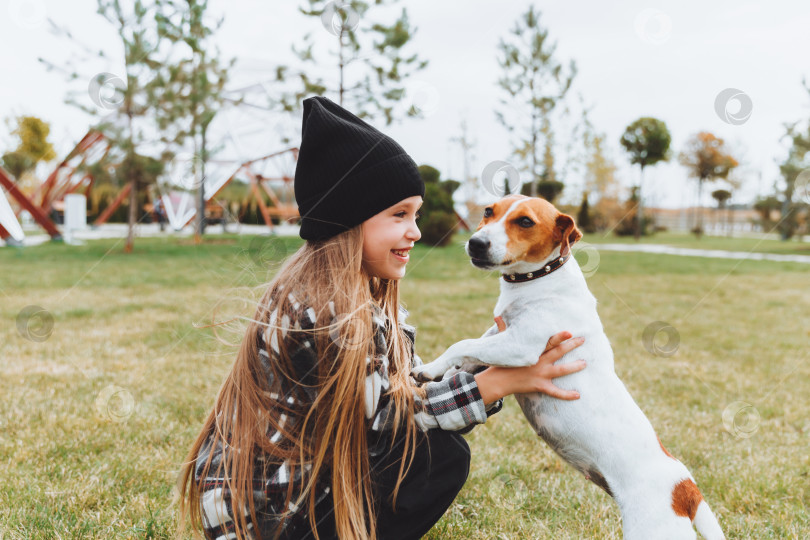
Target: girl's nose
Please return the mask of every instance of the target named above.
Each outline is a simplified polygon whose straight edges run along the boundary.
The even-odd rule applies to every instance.
[[[421,238],[421,233],[414,220],[413,225],[408,228],[406,235],[410,239],[415,242]]]

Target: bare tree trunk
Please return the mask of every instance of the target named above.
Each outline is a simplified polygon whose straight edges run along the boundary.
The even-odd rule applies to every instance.
[[[128,160],[128,172],[130,187],[128,222],[128,232],[124,252],[129,253],[133,252],[134,242],[135,224],[137,220],[137,191],[138,183],[135,174],[135,154],[132,137],[133,137],[132,115],[128,114],[129,139]]]
[[[702,196],[703,178],[699,178],[697,208],[696,207],[697,217],[697,221],[695,229],[695,233],[698,239],[700,238],[703,232],[703,224],[702,201]]]
[[[644,166],[642,163],[641,170],[641,174],[637,196],[638,194],[637,215],[636,224],[635,228],[634,235],[635,240],[640,240],[642,230],[643,210],[643,206],[642,189],[644,174]]]
[[[532,160],[532,165],[530,183],[530,197],[538,197],[537,182],[537,129],[536,125],[537,111],[537,107],[532,104],[531,130],[532,142],[531,146]],[[536,75],[537,70],[534,68],[529,82],[530,92],[533,98],[534,96],[534,78]],[[506,181],[508,187],[508,177]]]
[[[343,41],[344,29],[342,24],[341,29],[339,37],[339,105],[343,107],[344,85],[344,64],[343,51],[344,45]]]
[[[530,192],[531,197],[537,197],[537,173],[536,175],[537,167],[537,143],[536,120],[536,109],[533,108],[532,115],[532,146],[531,150],[532,154],[532,167],[530,181],[531,181]],[[507,186],[508,184],[508,177],[507,179]]]

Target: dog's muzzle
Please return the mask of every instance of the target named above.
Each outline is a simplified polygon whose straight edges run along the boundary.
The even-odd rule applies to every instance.
[[[493,266],[495,264],[491,261],[489,251],[491,244],[489,240],[487,240],[474,236],[468,240],[466,250],[471,259],[472,264],[477,267],[483,268]]]

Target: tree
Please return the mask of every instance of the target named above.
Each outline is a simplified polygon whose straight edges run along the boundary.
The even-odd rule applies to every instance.
[[[501,111],[496,111],[496,117],[510,132],[517,132],[519,138],[513,145],[513,153],[521,160],[522,168],[530,173],[529,196],[536,197],[538,193],[537,181],[556,182],[554,175],[553,144],[551,114],[566,95],[577,72],[575,61],[571,61],[567,70],[553,57],[557,45],[549,41],[548,32],[540,23],[540,13],[532,5],[527,12],[520,17],[511,31],[508,40],[501,39],[499,43],[499,63],[504,73],[497,83],[509,97],[500,100],[501,105],[518,113],[508,117]]]
[[[521,194],[528,196],[538,196],[552,203],[562,192],[564,188],[564,183],[554,180],[547,181],[545,180],[541,180],[530,184],[524,184],[521,189]],[[537,194],[534,195],[530,195],[533,188]]]
[[[583,141],[586,148],[585,177],[585,190],[590,194],[596,194],[598,199],[607,198],[618,199],[620,186],[616,173],[617,167],[607,154],[605,134],[586,134]]]
[[[797,190],[806,197],[810,194],[810,176],[806,171],[810,170],[810,122],[805,122],[806,126],[800,127],[799,122],[784,125],[786,131],[784,137],[789,139],[791,145],[788,150],[788,154],[785,159],[780,165],[780,171],[785,183],[785,188],[782,194],[782,203],[781,207],[782,219],[779,225],[781,240],[789,240],[795,233],[798,226],[798,214],[802,206],[810,203],[810,199],[803,201],[794,200]],[[810,95],[810,87],[805,80],[803,85]],[[802,181],[804,185],[797,185],[797,181]]]
[[[589,201],[588,200],[588,191],[583,191],[582,201],[577,216],[577,227],[587,233],[592,233],[596,231],[596,227],[591,218]]]
[[[123,48],[124,79],[112,73],[100,73],[90,78],[89,96],[95,107],[87,101],[88,93],[82,92],[78,101],[73,94],[68,96],[67,102],[95,116],[104,116],[97,128],[110,140],[111,150],[118,159],[118,171],[130,184],[128,226],[128,233],[124,251],[128,253],[132,252],[134,244],[135,225],[137,221],[139,195],[149,177],[143,173],[138,157],[144,153],[140,150],[151,142],[144,125],[155,114],[155,106],[151,98],[154,93],[154,88],[162,83],[158,76],[159,68],[169,62],[171,52],[160,48],[167,43],[157,31],[155,21],[160,5],[159,0],[132,0],[124,5],[118,0],[97,0],[97,12],[114,27]],[[87,80],[84,75],[78,73],[74,67],[76,63],[75,59],[67,65],[69,80]],[[56,31],[77,42],[69,31],[57,27]],[[50,70],[66,70],[39,58]],[[109,60],[104,50],[92,51],[85,47],[87,51]],[[105,95],[104,90],[111,91],[111,95]]]
[[[49,124],[34,116],[21,116],[16,118],[16,126],[11,132],[20,140],[15,150],[3,154],[2,159],[3,165],[18,181],[25,173],[34,169],[39,162],[46,162],[55,158],[56,154],[52,145],[48,140],[50,129]]]
[[[712,196],[716,201],[718,205],[718,210],[722,212],[722,210],[726,208],[727,201],[731,198],[731,192],[727,190],[723,189],[719,189],[712,192]],[[728,229],[728,212],[726,212],[725,221],[725,225],[727,229]],[[729,229],[728,231],[730,237],[731,232]]]
[[[166,134],[170,127],[175,128],[162,138],[168,145],[181,147],[187,138],[191,138],[194,152],[190,163],[194,179],[193,185],[198,191],[195,242],[200,243],[205,227],[205,168],[211,154],[207,138],[208,127],[225,101],[224,87],[228,79],[228,70],[236,60],[231,60],[226,68],[220,65],[218,48],[212,48],[208,40],[221,25],[224,20],[211,21],[207,20],[208,0],[163,0],[156,19],[159,34],[175,45],[183,46],[182,57],[177,63],[162,66],[156,82],[152,87],[151,101],[156,106],[158,126],[162,134]]]
[[[698,180],[698,216],[694,231],[698,239],[703,232],[701,206],[703,184],[707,181],[714,181],[718,179],[727,179],[730,171],[739,164],[727,151],[723,139],[719,138],[708,132],[700,132],[688,140],[685,150],[679,156],[680,163],[688,169],[690,176]]]
[[[638,216],[635,222],[637,228],[634,234],[636,241],[640,238],[644,222],[643,209],[643,196],[641,189],[643,182],[645,167],[652,166],[661,161],[667,161],[669,157],[669,149],[671,141],[671,135],[664,121],[650,117],[642,117],[630,124],[621,137],[620,142],[630,157],[631,164],[638,164],[641,169],[640,180],[636,191],[638,208],[637,212]]]
[[[394,4],[397,0],[377,0],[373,3],[359,0],[338,1],[330,0],[307,0],[309,9],[299,8],[303,14],[316,18],[335,39],[338,49],[330,52],[335,59],[338,78],[336,82],[325,82],[319,78],[310,76],[303,70],[296,73],[301,83],[299,91],[284,94],[279,101],[283,109],[289,111],[297,110],[302,97],[310,93],[324,94],[329,90],[337,94],[337,102],[361,118],[376,118],[382,114],[388,126],[401,114],[416,116],[422,115],[417,104],[413,104],[403,113],[395,112],[394,107],[406,97],[405,81],[413,74],[425,68],[428,62],[419,58],[417,54],[405,55],[406,46],[410,43],[417,29],[412,27],[405,7],[397,19],[391,23],[371,22],[372,6]],[[293,46],[292,50],[302,64],[316,64],[311,34],[306,34],[300,49]],[[277,80],[283,81],[290,75],[288,66],[279,66],[277,70]],[[360,66],[352,77],[349,68],[354,64]]]
[[[613,229],[614,233],[618,236],[624,236],[635,235],[640,230],[646,230],[648,222],[645,217],[645,223],[639,225],[639,199],[638,195],[639,191],[639,186],[633,186],[629,197],[624,206],[622,216],[615,225]]]
[[[760,198],[755,202],[753,207],[760,215],[760,224],[764,232],[771,232],[775,223],[771,216],[774,211],[778,211],[782,208],[782,203],[776,196],[767,196],[769,197]]]

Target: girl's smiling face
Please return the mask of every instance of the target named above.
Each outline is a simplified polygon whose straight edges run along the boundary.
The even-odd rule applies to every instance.
[[[421,238],[421,234],[416,224],[416,220],[420,215],[418,211],[423,201],[421,196],[418,195],[404,199],[363,222],[363,267],[370,276],[374,276],[384,279],[399,279],[404,276],[406,265],[409,259],[409,252],[415,242]]]

